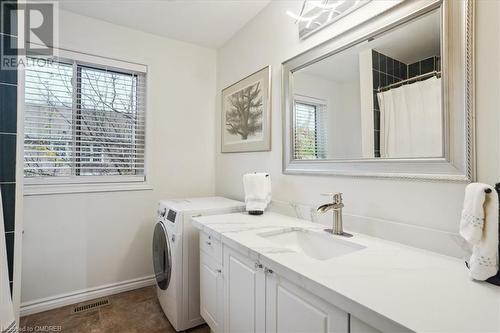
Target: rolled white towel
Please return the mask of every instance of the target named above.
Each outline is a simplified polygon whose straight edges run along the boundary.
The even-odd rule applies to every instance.
[[[245,196],[246,210],[250,212],[263,212],[267,207],[271,200],[271,183],[269,174],[265,173],[250,173],[243,176],[243,181]]]
[[[483,281],[497,274],[499,269],[499,255],[498,251],[499,241],[499,215],[498,217],[499,203],[498,196],[495,190],[490,186],[486,184],[475,183],[467,186],[460,228],[460,233],[467,241],[473,245],[472,254],[469,261],[470,275],[473,279]],[[490,195],[484,192],[487,188],[491,189]]]

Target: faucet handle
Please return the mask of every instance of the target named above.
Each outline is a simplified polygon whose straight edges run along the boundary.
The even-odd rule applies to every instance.
[[[332,202],[337,203],[342,203],[342,192],[333,192],[329,193],[323,193],[320,195],[324,196],[328,196],[332,197]]]

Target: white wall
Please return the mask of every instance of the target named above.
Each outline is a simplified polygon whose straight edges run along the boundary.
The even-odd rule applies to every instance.
[[[26,303],[43,298],[51,298],[64,294],[152,275],[151,242],[157,202],[160,198],[173,197],[212,195],[214,191],[214,157],[213,150],[215,138],[213,127],[209,125],[214,123],[216,52],[213,50],[128,29],[71,13],[60,11],[60,47],[76,51],[141,63],[148,65],[147,112],[149,182],[153,190],[146,191],[27,196],[24,202],[24,220],[22,302]]]
[[[337,83],[325,79],[316,75],[315,75],[301,71],[297,71],[293,76],[294,93],[297,95],[299,100],[301,96],[322,100],[321,101],[326,104],[326,117],[322,118],[326,120],[325,128],[326,132],[327,148],[326,154],[330,155],[334,154],[336,150],[336,145],[334,140],[335,128],[334,126],[336,109],[335,108],[336,102],[339,97],[337,91],[338,87]]]
[[[217,52],[217,78],[218,92],[224,87],[267,65],[272,65],[272,151],[256,153],[221,154],[219,148],[216,157],[216,194],[239,199],[243,198],[241,178],[244,173],[252,171],[267,171],[271,173],[273,185],[273,198],[281,202],[292,202],[314,207],[328,199],[319,196],[322,192],[343,191],[347,226],[345,227],[458,256],[463,253],[457,233],[465,184],[387,180],[338,177],[283,175],[282,167],[281,77],[281,63],[286,60],[330,38],[338,32],[359,22],[362,16],[370,16],[388,4],[383,1],[371,2],[356,13],[302,42],[298,40],[297,29],[292,20],[285,14],[288,9],[298,13],[302,1],[273,1],[225,45]],[[476,31],[477,127],[477,159],[478,180],[493,183],[498,180],[499,145],[498,92],[499,87],[498,64],[498,29],[491,29],[491,24],[498,21],[499,3],[495,1],[477,1]],[[361,216],[368,219],[352,219],[349,215]],[[220,133],[220,118],[216,122],[217,132]],[[305,208],[305,217],[309,217],[309,208]],[[216,107],[219,115],[220,105]]]
[[[362,158],[361,139],[361,116],[360,93],[360,85],[359,81],[354,81],[350,82],[343,82],[338,85],[338,94],[340,97],[337,101],[335,117],[331,126],[334,135],[333,142],[335,146],[335,153],[329,158],[338,159]]]
[[[302,71],[294,72],[293,79],[294,94],[300,95],[324,101],[326,104],[326,126],[328,155],[327,158],[339,159],[356,158],[362,157],[361,152],[361,121],[360,100],[359,81],[348,82],[329,80],[323,77]]]

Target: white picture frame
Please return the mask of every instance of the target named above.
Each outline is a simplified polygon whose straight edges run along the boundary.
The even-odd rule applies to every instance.
[[[271,151],[271,114],[270,110],[271,86],[271,70],[270,65],[250,75],[222,90],[221,99],[221,153],[248,152],[267,151]]]

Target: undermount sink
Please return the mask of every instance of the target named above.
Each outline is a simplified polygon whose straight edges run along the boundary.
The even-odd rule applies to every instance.
[[[312,231],[300,228],[287,228],[276,231],[272,231],[259,233],[258,236],[265,238],[272,242],[276,245],[293,251],[298,253],[302,253],[312,258],[319,260],[326,260],[351,253],[365,248],[364,246],[340,239],[325,232]]]

